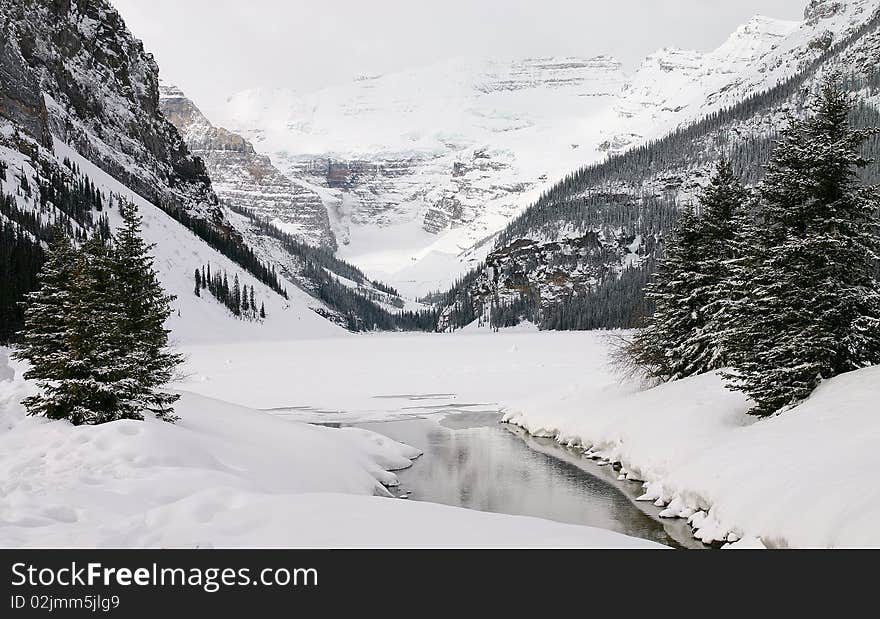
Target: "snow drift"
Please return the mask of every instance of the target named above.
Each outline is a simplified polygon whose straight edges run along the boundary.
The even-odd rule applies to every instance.
[[[880,495],[875,478],[880,468],[880,454],[876,447],[880,438],[880,366],[845,374],[824,383],[809,399],[789,412],[761,421],[746,415],[750,403],[740,394],[726,390],[718,374],[708,374],[637,392],[615,385],[606,368],[588,368],[570,391],[558,397],[544,396],[510,406],[504,419],[540,436],[551,436],[563,443],[584,446],[589,456],[621,463],[626,477],[646,481],[645,499],[666,507],[660,516],[689,518],[697,537],[706,542],[760,541],[766,547],[880,547],[880,532],[875,525],[880,515]]]

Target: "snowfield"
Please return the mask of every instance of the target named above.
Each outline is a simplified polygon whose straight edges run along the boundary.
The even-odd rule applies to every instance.
[[[588,456],[622,463],[624,476],[647,482],[643,499],[657,502],[666,517],[689,517],[698,538],[708,542],[736,542],[733,547],[880,547],[880,492],[874,479],[880,468],[879,368],[870,368],[825,382],[810,400],[782,415],[761,421],[747,416],[748,402],[710,374],[650,389],[619,380],[608,368],[606,336],[600,333],[555,333],[514,330],[495,334],[474,330],[448,335],[387,334],[266,342],[189,343],[182,348],[188,356],[177,425],[148,421],[75,428],[65,423],[26,418],[18,402],[30,387],[20,379],[22,368],[0,352],[0,547],[41,546],[227,547],[244,546],[320,547],[505,546],[632,547],[650,544],[601,530],[378,497],[396,481],[393,471],[408,466],[418,451],[366,430],[315,427],[301,421],[346,422],[447,414],[453,410],[506,410],[506,419],[532,433],[588,448]]]
[[[73,427],[68,423],[26,417],[18,402],[32,389],[21,377],[22,365],[8,360],[8,349],[0,349],[0,547],[547,547],[657,547],[652,543],[601,530],[529,518],[488,514],[430,504],[415,504],[374,495],[389,495],[384,485],[397,483],[392,471],[409,466],[419,451],[366,430],[323,428],[300,423],[186,392],[176,408],[183,419],[174,425],[154,420],[117,422],[94,427]]]
[[[384,335],[275,343],[187,346],[192,373],[185,388],[260,408],[277,408],[275,414],[312,421],[402,418],[409,414],[442,414],[443,407],[466,407],[469,403],[505,409],[505,419],[539,436],[553,437],[564,444],[585,446],[593,457],[622,463],[625,476],[647,482],[644,498],[664,507],[662,516],[690,518],[697,537],[707,542],[737,542],[736,546],[797,547],[847,547],[880,546],[880,493],[874,477],[880,470],[880,368],[870,368],[828,381],[804,405],[766,421],[747,416],[749,403],[742,395],[725,390],[722,379],[713,373],[647,390],[633,382],[621,382],[608,366],[606,334],[511,331],[496,334],[474,331],[445,335]]]

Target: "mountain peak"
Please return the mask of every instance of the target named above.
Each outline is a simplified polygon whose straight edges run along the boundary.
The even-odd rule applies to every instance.
[[[160,99],[175,98],[185,98],[183,91],[177,86],[160,79],[159,84],[159,93]]]

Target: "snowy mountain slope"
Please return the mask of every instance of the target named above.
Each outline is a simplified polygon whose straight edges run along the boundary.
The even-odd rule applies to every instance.
[[[294,336],[303,337],[340,334],[345,332],[321,317],[315,310],[328,312],[326,307],[291,283],[285,282],[290,299],[285,299],[234,262],[213,248],[166,213],[112,177],[58,139],[54,138],[54,153],[41,148],[27,156],[0,143],[0,160],[7,165],[6,180],[0,179],[0,194],[14,196],[19,213],[36,213],[49,222],[58,218],[60,211],[40,204],[38,187],[44,182],[45,169],[54,170],[53,175],[68,170],[63,161],[67,160],[105,196],[105,208],[100,212],[109,218],[111,228],[119,223],[118,211],[111,206],[121,198],[136,204],[144,220],[143,237],[154,245],[155,265],[164,288],[177,297],[173,304],[174,312],[169,320],[174,339],[182,342],[244,338],[269,339]],[[262,323],[235,319],[225,307],[208,295],[196,297],[193,292],[194,285],[193,270],[208,263],[215,269],[228,271],[230,280],[237,274],[243,285],[254,285],[258,305],[262,302],[266,303],[267,319]],[[29,195],[21,190],[22,178],[26,178],[25,185],[34,188]],[[11,134],[12,127],[0,119],[0,128]],[[82,226],[74,224],[75,228],[86,231]]]
[[[209,111],[218,121],[251,139],[258,150],[271,154],[274,163],[289,176],[301,178],[323,188],[342,256],[384,279],[416,260],[436,278],[445,279],[456,266],[458,253],[495,231],[517,210],[519,202],[535,199],[546,179],[583,161],[581,131],[571,131],[586,111],[600,109],[624,82],[619,63],[609,57],[587,58],[532,59],[510,63],[455,59],[423,69],[382,76],[363,77],[350,84],[300,97],[289,91],[239,93],[231,98],[226,109]],[[391,284],[405,284],[417,275],[391,278]]]
[[[143,209],[147,224],[159,229],[145,232],[156,244],[163,284],[178,297],[178,304],[199,308],[194,315],[175,314],[175,324],[187,332],[178,337],[218,337],[253,331],[252,337],[287,335],[318,335],[339,332],[324,319],[348,326],[362,324],[365,311],[394,322],[369,303],[356,309],[332,307],[317,299],[318,284],[299,277],[304,266],[301,254],[295,255],[254,230],[255,224],[219,202],[201,158],[192,154],[174,125],[162,115],[158,86],[158,67],[128,31],[117,12],[104,0],[89,2],[75,0],[49,5],[28,0],[22,3],[0,0],[0,18],[7,36],[0,43],[0,145],[3,155],[3,195],[13,195],[15,207],[4,207],[0,220],[11,220],[27,239],[47,241],[51,224],[61,222],[72,236],[87,233],[105,213],[113,220],[115,211],[106,209],[110,192],[133,201]],[[193,272],[209,263],[229,272],[230,285],[237,273],[243,285],[257,282],[268,307],[276,307],[265,324],[245,325],[219,307],[213,309],[223,320],[203,319],[202,312],[213,300],[194,296]],[[267,185],[284,192],[296,187],[233,135],[203,127],[204,146],[238,148],[210,159],[220,167],[248,165],[247,175],[237,180],[266,181],[259,189],[260,200],[273,200],[266,190]],[[404,306],[399,299],[364,282],[361,297],[378,297]],[[312,193],[314,212],[324,225],[323,241],[331,243],[324,206]],[[275,269],[289,277],[285,284],[290,300],[283,300],[273,282]],[[3,307],[4,335],[16,331],[16,311],[7,312]],[[252,186],[239,185],[237,190],[221,183],[221,187],[245,203]],[[198,120],[198,110],[184,107],[176,111]],[[16,299],[4,299],[4,304],[14,306]]]
[[[508,62],[455,59],[426,68],[389,75],[363,77],[349,84],[300,95],[288,90],[241,92],[208,114],[252,140],[286,174],[322,188],[340,246],[340,255],[401,288],[418,293],[448,282],[491,250],[491,236],[568,171],[658,138],[671,131],[745,99],[789,77],[867,21],[878,4],[876,0],[811,1],[800,24],[759,16],[740,27],[718,49],[705,53],[664,48],[651,56],[631,75],[626,75],[619,63],[608,57],[589,59],[535,59]]]
[[[7,115],[45,146],[50,146],[49,133],[71,145],[112,175],[154,203],[169,209],[185,209],[191,216],[220,225],[216,199],[201,163],[190,154],[176,130],[158,111],[158,69],[152,56],[144,51],[142,43],[131,35],[117,11],[104,0],[94,1],[73,0],[47,3],[40,0],[0,0],[0,18],[4,31],[4,68],[0,73],[5,96],[28,104],[18,106],[17,115]],[[28,78],[6,80],[7,66],[17,66],[12,75],[26,73]],[[38,91],[39,106],[34,100],[33,83]]]
[[[326,318],[351,330],[414,328],[401,320],[401,312],[421,312],[430,308],[411,300],[404,299],[396,291],[366,277],[360,270],[333,257],[336,244],[325,207],[318,193],[282,175],[271,163],[267,156],[257,154],[247,140],[225,129],[214,127],[191,101],[177,87],[161,86],[160,108],[179,130],[194,153],[205,160],[209,176],[221,199],[220,208],[225,221],[244,241],[264,263],[274,265],[295,285],[323,302],[315,310]],[[334,286],[333,282],[345,283],[344,287]],[[428,328],[425,323],[415,328]],[[316,246],[313,252],[306,245]],[[312,268],[318,262],[322,268]]]
[[[178,297],[173,304],[174,312],[169,321],[173,338],[180,342],[237,339],[271,339],[297,337],[314,337],[345,334],[343,330],[320,316],[315,310],[329,311],[325,306],[289,281],[285,287],[290,298],[285,299],[228,258],[209,246],[201,239],[167,214],[102,171],[71,148],[56,139],[54,150],[57,157],[70,159],[104,192],[125,198],[137,205],[144,219],[143,234],[145,240],[156,245],[153,252],[156,259],[155,266],[165,289]],[[220,269],[228,272],[230,280],[237,274],[242,285],[254,286],[258,305],[265,302],[267,318],[263,323],[234,319],[225,307],[208,295],[196,297],[193,292],[194,285],[193,270],[207,264],[214,270]],[[118,212],[110,208],[104,210],[113,226],[119,223]]]
[[[247,209],[307,243],[335,250],[336,244],[323,202],[317,193],[285,177],[271,163],[268,157],[256,153],[250,142],[223,128],[214,127],[193,103],[175,86],[160,84],[160,108],[165,117],[177,127],[192,153],[203,160],[217,195],[222,200]]]

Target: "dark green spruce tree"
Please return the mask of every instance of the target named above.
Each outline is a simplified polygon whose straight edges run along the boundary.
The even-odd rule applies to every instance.
[[[749,242],[753,230],[748,205],[750,196],[737,177],[730,162],[724,158],[717,165],[716,170],[709,183],[700,196],[700,219],[701,249],[692,278],[695,286],[689,304],[693,306],[695,327],[688,338],[673,350],[672,355],[682,358],[681,377],[699,374],[724,367],[727,363],[728,317],[731,303],[737,298],[736,282],[733,276],[737,260],[745,251],[743,245]]]
[[[182,356],[170,349],[168,342],[169,330],[165,328],[165,322],[172,312],[170,304],[175,298],[164,292],[154,267],[150,251],[152,247],[145,242],[141,235],[142,220],[133,204],[121,200],[118,208],[124,223],[116,234],[114,250],[116,287],[124,306],[123,321],[121,333],[127,357],[137,365],[135,388],[129,395],[130,399],[163,420],[174,421],[173,405],[180,396],[160,389],[174,378],[175,368],[182,360]]]
[[[646,296],[655,306],[655,311],[626,347],[624,352],[628,362],[639,368],[651,378],[663,381],[675,380],[721,368],[725,362],[724,336],[719,320],[726,307],[727,292],[725,284],[735,250],[735,240],[744,224],[748,194],[736,177],[729,162],[724,160],[719,163],[708,185],[699,197],[700,214],[689,209],[682,214],[652,282],[646,286]]]
[[[124,326],[124,304],[115,285],[113,272],[114,262],[111,250],[104,242],[99,232],[95,232],[83,246],[76,258],[71,285],[72,307],[65,320],[66,327],[62,379],[48,389],[49,397],[68,413],[67,418],[76,425],[88,424],[93,425],[124,419],[142,419],[138,404],[131,396],[137,389],[137,362],[126,355]]]
[[[52,385],[64,377],[67,329],[66,318],[72,311],[73,304],[71,284],[76,261],[76,252],[69,239],[60,228],[55,228],[46,260],[38,275],[38,288],[25,297],[24,327],[22,331],[20,343],[13,352],[14,358],[30,361],[31,366],[24,374],[25,378],[35,380],[39,388],[39,393],[22,401],[30,414],[46,416],[51,419],[67,418],[70,412],[61,408],[46,394]]]
[[[626,346],[625,355],[630,363],[639,368],[650,378],[662,381],[673,380],[688,375],[685,369],[691,365],[687,360],[676,357],[677,349],[690,338],[699,326],[699,310],[693,293],[701,283],[695,278],[697,266],[702,254],[702,237],[700,217],[689,207],[680,216],[672,236],[667,242],[663,258],[659,263],[653,280],[645,288],[646,297],[655,304],[655,310]]]
[[[824,83],[808,120],[792,120],[781,134],[760,191],[755,242],[741,269],[740,279],[748,283],[745,299],[734,305],[730,343],[730,387],[747,393],[756,403],[752,414],[767,416],[806,399],[823,379],[880,362],[880,289],[877,278],[877,262],[880,251],[880,231],[876,217],[880,202],[877,188],[861,185],[857,171],[870,163],[861,155],[861,147],[875,131],[853,129],[848,121],[855,102],[831,78]]]
[[[175,420],[172,407],[178,396],[161,391],[161,387],[171,379],[180,357],[167,348],[168,331],[163,326],[170,313],[169,297],[164,294],[152,265],[148,247],[140,237],[140,220],[133,205],[123,203],[119,206],[124,223],[112,247],[97,229],[78,251],[62,230],[55,230],[52,245],[38,277],[39,288],[26,299],[25,322],[20,345],[15,352],[17,358],[27,360],[31,367],[24,376],[37,381],[39,393],[22,401],[30,414],[68,420],[76,425],[104,423],[121,419],[142,419],[145,409],[168,421]]]

